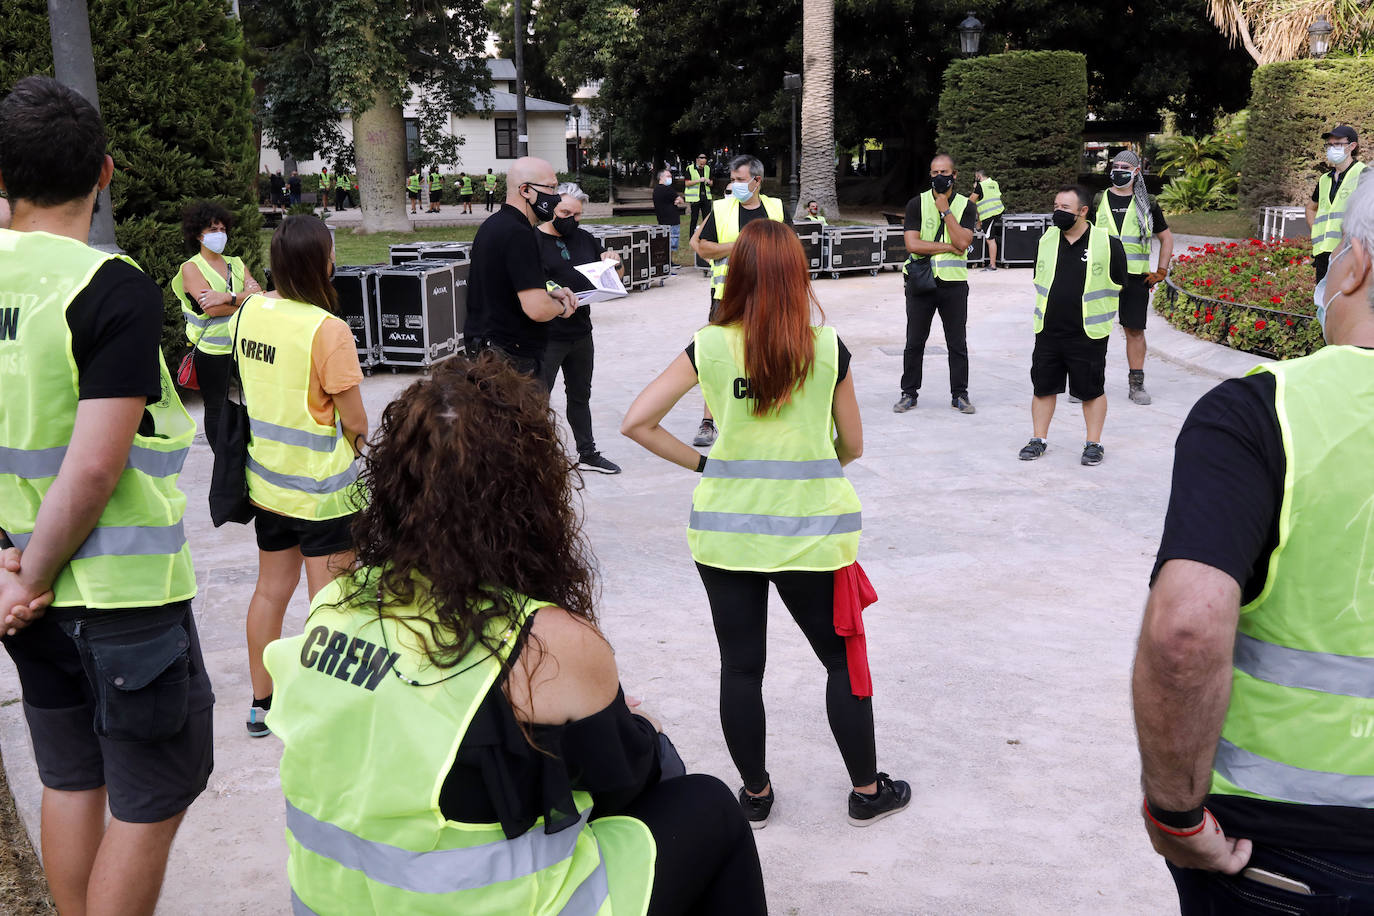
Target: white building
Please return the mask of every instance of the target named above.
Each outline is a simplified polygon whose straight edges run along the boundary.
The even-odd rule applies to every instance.
[[[494,58],[487,61],[493,80],[493,90],[479,103],[477,112],[462,116],[450,113],[445,129],[450,135],[464,138],[460,162],[441,164],[445,174],[484,174],[488,168],[503,174],[517,155],[515,73],[513,61]],[[550,161],[558,172],[571,171],[568,146],[565,136],[569,117],[569,105],[526,96],[526,111],[529,154]],[[418,148],[418,107],[413,101],[403,108],[409,149]],[[275,172],[282,169],[283,159],[278,150],[268,147],[265,142],[260,151],[259,171]],[[318,157],[298,160],[297,169],[303,174],[314,173],[333,163]],[[345,113],[340,119],[339,127],[346,143],[352,142],[352,119]]]

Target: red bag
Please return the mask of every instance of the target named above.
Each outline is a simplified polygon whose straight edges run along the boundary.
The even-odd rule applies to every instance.
[[[179,366],[176,379],[178,385],[189,390],[199,390],[197,374],[194,362],[194,351],[186,353]]]

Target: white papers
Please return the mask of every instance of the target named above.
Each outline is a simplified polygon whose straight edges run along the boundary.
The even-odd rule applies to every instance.
[[[617,273],[615,261],[599,260],[591,263],[575,266],[575,269],[588,278],[595,289],[576,293],[579,304],[589,304],[624,297],[627,293]]]

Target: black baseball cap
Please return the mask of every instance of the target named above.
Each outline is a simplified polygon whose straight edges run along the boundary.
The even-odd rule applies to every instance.
[[[1339,125],[1331,130],[1322,134],[1321,138],[1325,140],[1332,138],[1343,138],[1352,143],[1358,143],[1358,136],[1354,128],[1348,125]]]

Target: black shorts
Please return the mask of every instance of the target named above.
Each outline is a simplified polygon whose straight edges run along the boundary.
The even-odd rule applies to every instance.
[[[204,789],[213,768],[212,716],[214,697],[203,661],[190,600],[157,607],[94,611],[83,608],[51,609],[48,614],[3,642],[17,668],[23,693],[23,706],[41,782],[47,788],[63,791],[85,791],[105,787],[112,816],[127,823],[156,823],[184,811]]]
[[[259,507],[255,508],[254,525],[258,548],[265,552],[275,552],[298,547],[304,557],[327,556],[352,549],[350,526],[353,518],[353,514],[329,520],[306,520],[285,516]]]
[[[982,221],[982,229],[985,238],[990,238],[996,241],[996,234],[1000,231],[1002,214],[999,214]]]
[[[472,199],[472,193],[461,194],[461,201],[465,203],[470,203]]]
[[[1119,294],[1118,319],[1122,327],[1135,330],[1145,330],[1149,309],[1150,291],[1143,274],[1129,274]]]
[[[407,194],[410,199],[414,200],[418,200],[420,196],[420,192],[417,190],[411,190],[407,189]]]
[[[1035,397],[1046,397],[1064,392],[1066,376],[1070,394],[1084,401],[1090,401],[1105,394],[1105,365],[1109,336],[1096,341],[1084,335],[1077,337],[1060,337],[1043,333],[1036,334],[1030,373]]]
[[[443,196],[443,191],[440,189],[435,189],[430,191],[430,197],[431,203],[437,204],[442,202]]]

